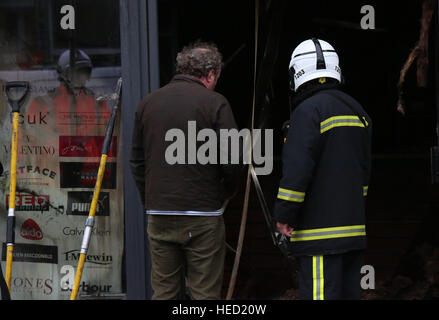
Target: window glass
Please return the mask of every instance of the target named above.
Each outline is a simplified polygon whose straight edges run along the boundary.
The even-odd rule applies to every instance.
[[[9,81],[27,81],[31,87],[19,113],[15,209],[16,223],[11,285],[12,299],[69,299],[79,258],[86,220],[90,209],[106,128],[115,101],[110,99],[120,76],[119,0],[74,1],[46,0],[1,0],[0,5],[0,81],[2,92],[0,99],[0,159],[5,171],[0,177],[0,239],[3,243],[1,264],[4,274],[6,269],[6,216],[10,207],[11,161],[11,138],[13,131],[10,102],[6,89]],[[120,147],[120,124],[117,117],[96,210],[96,216],[78,294],[83,297],[122,293],[123,211],[123,186]],[[73,5],[75,30],[64,30],[61,26],[62,19],[73,12],[60,10],[67,4]],[[70,53],[74,53],[74,60],[70,59]]]

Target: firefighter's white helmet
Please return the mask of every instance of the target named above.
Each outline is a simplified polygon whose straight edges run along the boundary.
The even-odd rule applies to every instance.
[[[325,78],[332,78],[341,82],[341,70],[339,66],[339,58],[334,48],[327,42],[323,40],[312,38],[313,39],[306,40],[299,44],[292,53],[289,66],[290,80],[290,86],[291,90],[296,91],[303,84],[314,79]]]

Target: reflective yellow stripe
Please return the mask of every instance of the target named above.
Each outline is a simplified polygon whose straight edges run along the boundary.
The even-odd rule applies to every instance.
[[[335,116],[331,117],[322,122],[321,121],[321,126],[323,126],[328,123],[335,120],[359,120],[358,116]]]
[[[324,300],[324,279],[323,262],[323,256],[321,256],[320,259],[320,292],[320,299],[323,300]]]
[[[304,237],[300,237],[290,238],[290,242],[304,241],[319,240],[336,238],[340,238],[358,236],[366,236],[366,232],[357,232],[355,233],[348,233],[337,235],[332,235],[316,236]]]
[[[312,274],[313,279],[313,300],[324,300],[324,279],[323,260],[323,256],[314,256],[312,257],[313,265],[313,271],[312,269],[313,275]]]
[[[366,126],[369,126],[369,124],[365,117],[364,116],[362,117],[364,121],[366,124]]]
[[[320,123],[321,130],[321,134],[331,129],[336,127],[347,126],[364,127],[363,123],[358,116],[333,116],[335,117],[331,117]]]
[[[328,126],[321,130],[321,133],[323,133],[333,128],[338,127],[346,126],[359,127],[363,127],[365,126],[361,123],[347,123],[349,122],[343,123],[343,122],[341,123],[335,123],[329,126]]]
[[[367,196],[368,190],[368,186],[364,186],[363,189],[363,196]]]
[[[302,241],[306,241],[327,239],[342,238],[347,237],[362,236],[366,235],[365,225],[358,225],[354,226],[349,226],[339,227],[325,228],[293,231],[290,240],[291,242]]]
[[[283,188],[279,188],[277,198],[284,200],[296,202],[303,202],[305,197],[305,192],[300,192],[292,190],[285,189]]]
[[[305,192],[300,192],[286,189],[282,188],[279,188],[279,191],[290,194],[302,196],[305,196]]]
[[[355,226],[350,226],[334,227],[326,228],[310,229],[306,230],[294,231],[293,234],[303,234],[320,232],[335,231],[348,230],[357,229],[361,229],[359,228],[365,229],[365,225],[353,225]]]
[[[317,300],[317,282],[316,284],[317,274],[316,261],[317,257],[315,256],[313,256],[313,300]]]
[[[279,195],[278,194],[277,198],[284,200],[296,202],[304,202],[304,199],[298,199],[285,196]]]

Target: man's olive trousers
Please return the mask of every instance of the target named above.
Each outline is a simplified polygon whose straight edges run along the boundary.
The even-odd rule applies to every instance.
[[[147,229],[150,246],[152,264],[151,283],[153,290],[153,300],[165,300],[176,299],[181,289],[182,273],[186,267],[186,275],[191,297],[196,300],[207,299],[220,299],[224,267],[225,249],[225,228],[222,216],[198,216],[148,215],[148,225]]]

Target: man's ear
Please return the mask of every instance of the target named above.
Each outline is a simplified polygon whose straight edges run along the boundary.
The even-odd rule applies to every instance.
[[[207,80],[210,82],[214,81],[216,76],[215,70],[211,69],[208,74]]]

